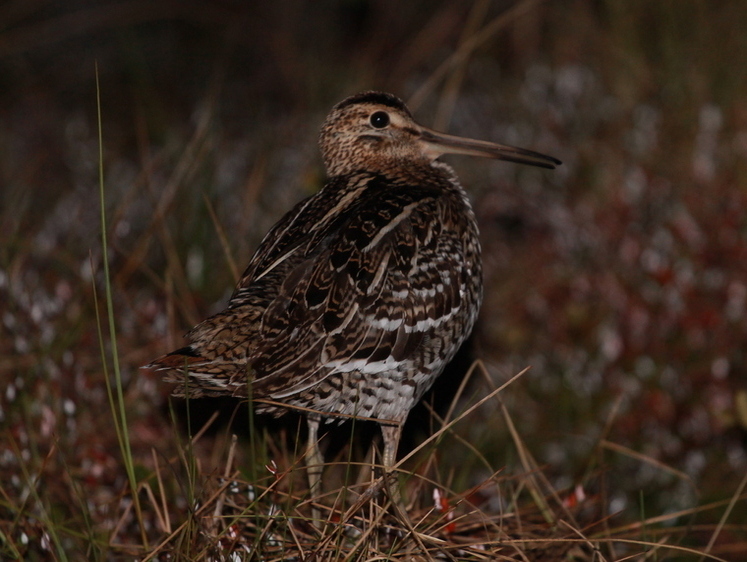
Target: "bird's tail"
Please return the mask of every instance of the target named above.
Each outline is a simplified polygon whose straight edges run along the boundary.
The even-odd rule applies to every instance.
[[[225,396],[248,397],[247,381],[252,379],[251,373],[247,371],[247,367],[236,363],[217,360],[209,360],[203,357],[191,346],[187,346],[160,357],[143,367],[162,374],[165,382],[177,384],[172,393],[176,396],[195,398],[206,396]]]

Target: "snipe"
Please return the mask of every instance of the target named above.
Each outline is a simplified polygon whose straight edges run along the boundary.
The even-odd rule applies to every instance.
[[[388,471],[394,464],[402,427],[407,415],[453,357],[474,326],[482,298],[481,260],[477,226],[471,206],[452,169],[437,159],[447,153],[485,157],[549,168],[561,163],[554,158],[519,148],[445,135],[418,125],[403,102],[389,94],[367,91],[344,100],[334,107],[321,128],[320,145],[329,179],[318,193],[294,206],[265,236],[224,310],[197,325],[187,335],[188,345],[153,361],[148,367],[165,372],[166,381],[178,383],[174,394],[195,397],[210,395],[252,396],[256,411],[281,415],[287,407],[304,409],[308,422],[307,466],[312,495],[319,494],[323,459],[318,447],[318,429],[322,420],[353,416],[378,419],[384,439],[383,465]]]

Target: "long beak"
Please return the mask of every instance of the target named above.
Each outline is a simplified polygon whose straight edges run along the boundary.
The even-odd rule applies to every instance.
[[[483,141],[459,137],[442,133],[420,126],[420,136],[418,140],[425,154],[434,160],[444,154],[458,154],[490,158],[531,165],[549,169],[553,169],[562,163],[560,160],[540,153],[520,148]]]

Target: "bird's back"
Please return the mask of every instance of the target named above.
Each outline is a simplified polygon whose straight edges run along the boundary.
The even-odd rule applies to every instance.
[[[299,203],[267,234],[237,286],[226,310],[202,322],[187,335],[190,345],[153,361],[151,367],[167,371],[167,379],[180,383],[176,392],[193,396],[222,394],[249,395],[264,400],[331,413],[401,420],[451,359],[473,326],[481,297],[481,277],[477,228],[467,198],[448,167],[437,163],[389,173],[357,172],[332,178],[319,193]],[[281,414],[283,409],[260,403],[257,409]]]

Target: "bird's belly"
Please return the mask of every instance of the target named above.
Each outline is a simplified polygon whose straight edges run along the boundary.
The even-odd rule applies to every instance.
[[[323,416],[337,419],[341,422],[349,418],[372,418],[383,421],[403,422],[409,411],[432,383],[435,378],[434,374],[418,371],[409,371],[403,366],[377,373],[365,373],[359,370],[347,371],[332,371],[315,385],[285,400],[290,404],[317,411]]]
[[[342,421],[348,418],[372,418],[385,422],[403,423],[410,411],[443,371],[447,363],[451,360],[470,331],[442,330],[439,336],[431,334],[424,345],[411,358],[398,362],[385,361],[371,362],[363,365],[358,362],[337,364],[316,382],[296,394],[285,397],[283,401],[291,405],[318,411],[322,415]]]

